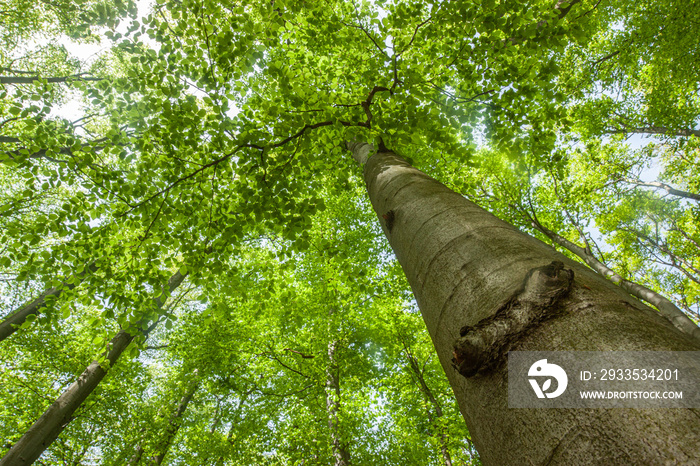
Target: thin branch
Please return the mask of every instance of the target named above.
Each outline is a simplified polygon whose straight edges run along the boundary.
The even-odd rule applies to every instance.
[[[419,29],[430,22],[431,22],[432,18],[431,16],[424,21],[418,24],[415,29],[409,42],[402,50],[394,56],[397,60],[413,43],[415,39]]]
[[[657,181],[644,182],[644,181],[626,178],[622,180],[636,186],[641,186],[659,188],[665,190],[669,194],[676,196],[694,200],[700,202],[700,195],[693,193],[679,190],[665,183]]]
[[[573,21],[577,20],[587,15],[593,11],[599,6],[602,1],[603,0],[598,0],[598,1],[591,9],[580,15],[575,18],[574,19]]]
[[[0,76],[0,84],[30,84],[34,82],[42,80],[51,83],[65,83],[73,81],[100,81],[104,79],[95,77],[85,76],[85,72],[73,75],[60,77],[53,77],[43,78],[39,76],[19,77],[21,76]]]
[[[260,354],[262,355],[267,355],[271,359],[275,361],[283,367],[290,371],[291,371],[307,379],[311,379],[311,377],[289,366],[280,360],[280,359],[271,347],[268,347],[269,351]]]
[[[343,22],[340,23],[346,26],[346,27],[350,27],[358,29],[362,31],[372,42],[375,46],[380,52],[381,53],[388,58],[389,56],[382,47],[380,47],[378,43],[375,40],[370,33],[361,26],[353,24],[350,24]]]
[[[586,252],[590,254],[591,250],[590,245],[585,234],[581,228],[578,222],[574,220],[574,219],[568,210],[564,207],[566,204],[560,196],[558,188],[558,184],[556,179],[552,174],[552,179],[554,183],[554,193],[562,207],[563,211],[573,226],[575,227],[579,234],[579,236],[584,243]]]
[[[691,320],[674,304],[668,298],[640,284],[631,281],[624,278],[604,264],[590,252],[548,229],[526,213],[523,213],[531,223],[532,227],[544,234],[554,243],[563,247],[579,257],[591,268],[606,278],[617,284],[631,295],[649,303],[657,308],[661,314],[680,330],[700,340],[700,328]]]
[[[284,348],[285,352],[286,351],[292,352],[298,354],[303,358],[306,359],[315,358],[315,356],[313,355],[308,355],[303,353],[299,351],[288,348]]]
[[[618,50],[602,57],[591,64],[592,67],[594,67],[601,63],[610,59],[616,56],[621,52]]]

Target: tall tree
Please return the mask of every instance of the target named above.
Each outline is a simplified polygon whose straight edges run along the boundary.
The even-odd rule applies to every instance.
[[[419,364],[419,362],[409,346],[402,340],[401,342],[403,346],[409,369],[416,381],[423,395],[429,403],[428,414],[429,421],[434,424],[440,445],[440,449],[444,462],[445,466],[452,466],[452,458],[449,449],[447,435],[443,432],[438,431],[444,426],[439,425],[443,420],[443,411],[441,405],[428,385],[424,376],[423,371]]]
[[[0,465],[9,465],[32,464],[51,444],[57,438],[72,419],[75,412],[84,402],[106,375],[108,370],[113,366],[135,337],[149,328],[148,311],[145,311],[145,316],[139,322],[139,328],[130,330],[124,329],[115,335],[109,343],[107,352],[98,360],[92,362],[71,386],[66,389],[61,395],[10,449],[0,460]],[[153,306],[158,309],[163,307],[163,294],[170,295],[184,280],[185,276],[178,271],[169,280],[167,286],[159,297],[154,298]],[[149,325],[155,326],[158,316],[155,322]]]
[[[188,385],[185,392],[181,398],[172,414],[168,419],[165,431],[161,433],[161,439],[157,442],[154,453],[150,459],[150,463],[158,466],[162,464],[165,457],[178,432],[183,421],[183,416],[188,406],[200,385],[201,381],[195,373],[193,378]]]
[[[341,436],[339,424],[340,420],[341,400],[341,385],[337,356],[339,341],[335,340],[328,343],[328,365],[326,371],[326,380],[325,384],[326,396],[326,404],[328,419],[328,424],[331,440],[333,457],[335,466],[350,466],[350,455],[348,446]]]
[[[603,135],[644,131],[661,136],[663,141],[620,170],[614,185],[643,189],[640,167],[660,158],[668,169],[657,181],[685,194],[698,193],[697,172],[697,24],[679,17],[674,1],[601,3],[594,0],[396,1],[356,2],[163,0],[140,18],[116,24],[135,5],[130,2],[54,2],[32,9],[30,1],[14,0],[14,26],[0,31],[0,119],[0,279],[5,307],[13,310],[100,257],[101,269],[54,302],[63,311],[60,320],[48,301],[34,339],[26,331],[3,343],[3,355],[24,349],[16,341],[37,344],[50,325],[68,329],[77,315],[70,301],[94,305],[101,320],[117,320],[124,330],[139,317],[109,314],[161,287],[154,271],[182,267],[200,272],[192,281],[202,295],[160,334],[159,348],[132,364],[150,375],[124,394],[117,417],[136,427],[132,432],[104,414],[113,429],[134,442],[149,418],[138,409],[150,408],[158,366],[173,367],[193,360],[214,368],[193,417],[197,425],[179,440],[178,461],[193,463],[220,457],[239,464],[332,461],[333,451],[325,394],[328,342],[343,341],[334,352],[343,386],[338,440],[349,439],[355,464],[445,463],[430,426],[402,401],[401,411],[417,419],[400,421],[386,409],[387,376],[397,370],[395,342],[388,344],[378,323],[382,307],[412,311],[405,287],[386,292],[391,260],[385,245],[347,232],[353,229],[375,239],[364,210],[349,221],[338,204],[366,207],[367,203],[345,195],[359,186],[343,142],[355,135],[385,142],[429,173],[489,167],[475,143],[486,143],[514,161],[557,172],[570,154],[555,147],[580,142],[595,149]],[[502,304],[497,297],[515,292],[527,273],[562,286],[551,293],[565,311],[516,341],[529,348],[587,348],[575,336],[571,307],[579,306],[581,333],[605,348],[689,348],[653,312],[569,262],[470,206],[463,208],[490,224],[488,242],[464,216],[444,227],[426,228],[457,211],[423,208],[434,197],[415,195],[409,206],[392,204],[423,186],[421,180],[384,199],[394,184],[370,195],[418,298],[442,361],[486,462],[510,461],[505,452],[523,452],[522,462],[585,454],[567,447],[577,429],[592,443],[596,425],[606,434],[588,460],[612,452],[612,444],[629,444],[632,458],[644,462],[666,441],[676,462],[696,459],[667,436],[654,438],[646,458],[633,434],[650,425],[659,433],[666,428],[658,418],[634,414],[620,424],[573,412],[523,414],[507,412],[498,388],[501,369],[466,379],[451,369],[449,344],[463,324],[475,324]],[[672,296],[697,299],[697,216],[680,201],[673,206],[643,195],[622,197],[611,214],[580,210],[617,241],[620,276],[645,275],[647,286],[691,290]],[[96,402],[85,429],[66,429],[47,456],[128,458],[134,449],[90,438],[89,431],[107,408]],[[92,64],[70,58],[62,33],[105,46]],[[436,306],[446,299],[485,306],[466,317],[448,302],[449,321],[434,319]],[[31,392],[48,384],[46,374],[29,383],[22,365],[12,386]],[[515,302],[543,312],[534,282]],[[82,109],[67,119],[53,112],[75,95]],[[462,286],[479,285],[470,303],[452,280],[463,280]],[[522,421],[533,429],[532,441],[510,428]],[[676,269],[667,276],[645,265],[654,260]],[[469,375],[468,346],[466,340],[457,361]],[[309,250],[324,251],[333,267],[324,268]],[[38,414],[41,409],[11,393],[11,399]],[[679,427],[687,425],[687,410],[672,413]],[[554,221],[552,228],[571,240],[571,230]],[[332,228],[321,233],[308,222],[313,218]],[[421,244],[406,245],[404,233],[415,233]],[[49,339],[53,349],[70,337],[64,334]],[[475,260],[480,249],[494,252],[490,260]],[[441,265],[448,256],[469,263]],[[395,164],[375,179],[392,178]],[[336,315],[328,317],[329,302],[338,303]],[[32,38],[45,31],[47,47]],[[7,420],[4,432],[23,430]],[[513,239],[513,251],[495,247]],[[639,308],[633,317],[620,301]],[[445,418],[451,419],[450,403],[443,403]],[[454,248],[471,238],[475,247]],[[458,235],[453,243],[444,241],[449,231]],[[430,270],[411,270],[418,261]],[[693,440],[691,429],[678,439]],[[14,354],[18,362],[34,355]],[[49,365],[36,359],[32,369]],[[475,400],[484,393],[485,407]]]
[[[384,147],[367,160],[372,147],[364,142],[349,143],[355,159],[362,164],[369,197],[392,247],[407,276],[440,359],[483,461],[498,464],[532,462],[619,462],[652,463],[666,461],[670,450],[677,461],[698,462],[698,452],[687,446],[698,442],[698,432],[693,430],[694,415],[690,410],[651,413],[612,411],[601,417],[594,411],[572,410],[518,410],[508,409],[505,356],[508,350],[634,350],[640,348],[673,351],[696,351],[700,346],[648,307],[644,308],[603,278],[538,241],[518,231],[416,169]],[[651,439],[642,434],[649,429],[674,433]]]
[[[93,272],[98,268],[93,264],[91,264],[81,272],[76,277],[72,277],[68,282],[59,287],[50,288],[42,293],[31,301],[12,311],[0,324],[0,342],[11,335],[16,329],[24,324],[30,316],[36,316],[45,308],[47,299],[57,299],[62,293],[64,288],[73,289],[82,276],[91,271]]]

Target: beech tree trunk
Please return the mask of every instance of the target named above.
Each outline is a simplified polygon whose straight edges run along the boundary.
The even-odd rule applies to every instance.
[[[169,421],[165,432],[161,441],[157,444],[155,454],[151,457],[151,465],[161,465],[167,453],[169,448],[177,433],[182,423],[182,418],[190,402],[199,386],[200,382],[199,378],[195,378],[190,384]]]
[[[0,76],[0,84],[30,84],[42,79],[49,83],[65,83],[73,81],[100,81],[102,78],[91,77],[80,74],[75,74],[77,75],[58,77],[45,77],[43,78],[39,76]]]
[[[65,283],[63,287],[51,288],[45,291],[36,298],[10,313],[0,324],[0,341],[1,341],[13,334],[27,319],[31,315],[38,315],[45,306],[46,298],[50,296],[60,297],[64,289],[73,289],[84,277],[86,273],[91,273],[97,270],[98,267],[93,263],[86,267],[84,271],[76,275],[73,282],[69,283]]]
[[[555,464],[700,464],[700,432],[697,411],[688,409],[509,409],[507,393],[507,368],[502,355],[495,357],[476,345],[459,346],[462,327],[472,326],[495,314],[518,289],[529,294],[530,280],[555,283],[559,288],[545,301],[526,294],[521,298],[536,307],[555,303],[559,312],[552,318],[536,322],[510,340],[509,350],[594,351],[620,350],[697,351],[700,346],[656,312],[588,268],[569,259],[547,245],[517,230],[418,170],[390,151],[384,150],[370,157],[363,170],[368,193],[383,229],[407,277],[457,401],[484,465]],[[357,161],[361,160],[366,143],[348,143]],[[493,343],[498,333],[483,338]],[[452,366],[455,355],[459,372]]]
[[[328,354],[329,360],[326,372],[326,403],[328,418],[328,423],[332,446],[332,452],[334,460],[334,466],[350,466],[350,456],[346,445],[342,441],[339,430],[340,393],[340,385],[338,365],[336,359],[338,341],[331,341],[328,345]]]
[[[405,343],[403,343],[404,349],[411,371],[414,375],[420,389],[430,406],[427,410],[429,420],[436,430],[434,434],[440,442],[441,452],[445,466],[452,466],[452,461],[448,446],[448,438],[446,434],[440,431],[441,427],[437,420],[443,417],[443,412],[440,404],[427,384],[422,371],[417,360]]]
[[[28,155],[22,155],[22,149],[16,149],[18,150],[4,152],[2,155],[7,157],[0,160],[0,163],[9,163],[10,160],[25,159],[23,158],[37,159],[42,158],[55,163],[68,163],[68,160],[57,159],[53,157],[47,156],[47,149],[41,149]],[[87,150],[96,152],[105,148],[105,146],[97,145],[107,141],[110,139],[105,137],[81,144],[80,150],[85,151]],[[70,156],[76,152],[73,147],[64,147],[55,149],[56,154],[68,155]],[[12,137],[0,137],[0,143],[21,143],[20,139]]]
[[[135,465],[139,463],[143,454],[144,450],[142,444],[139,444],[136,449],[136,450],[129,459],[127,464],[130,465]]]
[[[698,194],[685,191],[677,189],[665,183],[657,181],[644,182],[640,180],[632,179],[624,179],[624,181],[637,186],[651,187],[664,189],[668,194],[693,200],[700,201],[700,195]]]
[[[12,466],[29,465],[38,459],[71,421],[75,412],[98,385],[138,333],[132,334],[122,329],[111,341],[106,356],[109,365],[105,368],[96,361],[91,363],[73,384],[68,387],[58,398],[11,448],[0,461],[0,466]],[[168,280],[168,287],[171,292],[181,284],[185,276],[178,271]],[[154,298],[155,307],[161,308],[163,304],[160,298]]]

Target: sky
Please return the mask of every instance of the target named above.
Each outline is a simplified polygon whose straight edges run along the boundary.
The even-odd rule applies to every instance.
[[[66,36],[59,40],[59,43],[64,46],[71,56],[77,59],[87,67],[88,67],[105,52],[108,51],[112,44],[108,40],[104,40],[100,43],[79,43]],[[84,114],[81,103],[77,98],[70,99],[64,104],[56,107],[52,109],[51,115],[73,121],[81,118]],[[137,0],[136,3],[138,8],[137,19],[141,19],[151,11],[152,0]],[[131,22],[123,22],[114,30],[122,34],[126,33]]]
[[[111,45],[109,41],[105,40],[101,43],[78,43],[65,36],[60,42],[69,52],[72,56],[78,59],[87,66],[96,60],[100,55],[108,50]],[[52,111],[52,115],[70,120],[76,120],[85,115],[79,98],[69,99],[65,104],[55,107]],[[652,140],[659,141],[659,139],[652,136],[636,134],[627,138],[627,143],[631,149],[641,148]],[[655,160],[652,166],[642,172],[640,178],[645,182],[658,180],[662,166]],[[138,13],[137,17],[138,21],[151,12],[153,0],[137,0]],[[123,22],[115,31],[125,34],[131,22]],[[202,94],[199,90],[193,88],[191,92],[195,95]],[[380,18],[386,16],[386,12],[380,9]],[[234,107],[230,110],[235,113],[238,109]],[[391,46],[389,37],[386,46]],[[148,40],[143,35],[140,40]]]

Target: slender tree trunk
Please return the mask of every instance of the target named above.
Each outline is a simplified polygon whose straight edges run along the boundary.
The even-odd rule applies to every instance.
[[[700,201],[700,195],[698,194],[685,191],[677,189],[665,183],[657,181],[644,182],[640,180],[632,179],[625,178],[624,181],[628,183],[633,184],[637,186],[660,188],[666,191],[668,194],[693,200]]]
[[[484,465],[546,464],[700,464],[698,415],[690,409],[508,409],[507,374],[504,350],[559,350],[563,351],[638,350],[697,351],[700,346],[657,313],[588,268],[569,259],[543,243],[517,230],[413,167],[393,152],[384,150],[370,158],[363,169],[369,197],[387,237],[407,277],[457,401]],[[476,323],[485,323],[514,298],[530,307],[558,313],[545,320],[530,320],[523,324],[509,315],[497,322],[509,331],[506,342],[496,325],[474,328]],[[482,338],[463,342],[461,328],[467,327],[467,335]],[[354,154],[360,152],[364,143],[347,144]]]
[[[99,81],[103,78],[84,76],[80,74],[75,75],[60,77],[47,77],[43,78],[39,76],[26,76],[22,77],[16,76],[0,76],[0,84],[30,84],[39,80],[42,79],[49,83],[64,83],[72,81]]]
[[[226,437],[226,441],[233,447],[235,443],[234,433],[238,423],[242,421],[245,418],[242,415],[243,411],[243,407],[246,401],[253,391],[251,390],[243,393],[239,398],[235,414],[231,422],[231,425],[229,429]],[[218,459],[218,461],[214,464],[220,465],[224,465],[224,457],[222,454]]]
[[[46,298],[50,296],[60,297],[64,289],[72,289],[83,280],[86,274],[95,272],[98,268],[94,263],[86,267],[84,271],[76,275],[76,279],[70,283],[66,283],[61,287],[51,288],[45,291],[36,298],[10,313],[0,324],[0,342],[12,334],[27,320],[30,315],[38,315],[45,306]]]
[[[452,466],[452,461],[448,446],[448,439],[447,434],[438,430],[441,428],[437,420],[443,417],[443,412],[440,404],[427,384],[424,377],[418,362],[404,342],[404,348],[411,371],[414,375],[421,391],[426,399],[429,403],[432,409],[428,408],[428,414],[429,420],[436,430],[435,434],[438,438],[441,448],[441,452],[445,466]]]
[[[10,160],[25,159],[23,158],[38,159],[42,158],[55,163],[68,163],[68,160],[57,159],[47,155],[47,149],[41,149],[28,155],[24,155],[21,153],[22,149],[17,150],[1,154],[8,157],[0,160],[0,163],[8,163]],[[110,138],[105,137],[81,144],[80,151],[90,151],[97,152],[107,147],[101,144]],[[77,151],[71,147],[63,147],[55,149],[55,154],[67,155],[71,156]],[[18,138],[10,137],[0,137],[0,142],[9,143],[17,143],[21,142]]]
[[[140,443],[133,454],[129,459],[127,464],[130,465],[137,465],[140,461],[144,451],[142,443],[141,443]],[[141,441],[142,442],[143,442],[143,437]]]
[[[58,436],[73,418],[75,412],[98,385],[107,373],[138,333],[132,335],[123,329],[111,340],[106,357],[109,365],[105,368],[96,361],[92,362],[73,384],[66,389],[59,397],[12,447],[0,461],[0,466],[11,466],[28,465],[36,461]],[[177,271],[169,280],[168,285],[170,292],[177,288],[186,277]],[[154,298],[155,307],[161,308],[163,304],[160,298]]]
[[[185,394],[180,401],[167,426],[163,437],[156,447],[156,452],[151,458],[150,464],[158,466],[162,464],[170,446],[176,435],[182,423],[182,418],[189,404],[200,384],[200,379],[197,377],[190,383]]]
[[[625,279],[601,262],[588,250],[575,244],[546,228],[535,219],[530,218],[532,226],[548,237],[553,242],[565,248],[582,259],[594,270],[618,285],[630,294],[655,306],[661,314],[674,324],[678,329],[692,336],[700,341],[700,328],[684,313],[667,298],[652,290],[639,284]]]
[[[338,341],[331,341],[328,345],[328,354],[329,360],[326,372],[326,403],[328,418],[328,424],[331,437],[334,466],[350,466],[350,457],[347,445],[343,443],[340,435],[339,428],[340,394],[341,395],[340,387],[339,372],[336,356]]]

